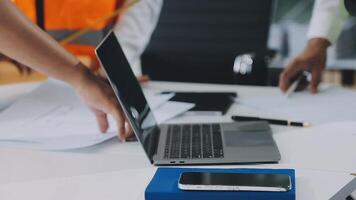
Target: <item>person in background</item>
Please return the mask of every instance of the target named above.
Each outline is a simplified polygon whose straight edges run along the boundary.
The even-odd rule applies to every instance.
[[[82,58],[84,57],[87,62],[85,62],[92,71],[101,72],[103,71],[98,71],[100,67],[95,55],[95,48],[105,36],[108,31],[112,29],[119,37],[127,56],[133,67],[136,74],[140,76],[140,55],[144,50],[157,23],[162,5],[163,0],[107,0],[103,1],[89,0],[11,0],[31,21],[35,23],[55,39],[66,49],[73,54]],[[17,66],[20,72],[28,72],[25,66],[14,60],[2,55],[2,59],[7,59]],[[75,35],[82,30],[86,30],[86,32],[79,35]],[[147,80],[147,77],[139,77],[140,80]]]
[[[120,20],[118,20],[113,29],[119,39],[126,56],[131,65],[136,76],[142,75],[141,68],[141,56],[148,44],[150,40],[151,36],[157,25],[160,15],[161,10],[163,5],[163,0],[141,0],[137,4],[130,9],[123,15],[122,15]]]
[[[348,15],[346,11],[344,1],[336,0],[316,0],[315,3],[312,17],[310,22],[308,36],[308,41],[304,50],[286,65],[284,71],[280,74],[279,85],[280,89],[284,92],[287,91],[292,81],[301,71],[308,70],[312,73],[312,79],[310,85],[310,89],[311,93],[317,93],[317,89],[321,79],[322,72],[325,68],[327,57],[327,50],[329,46],[335,43],[342,30],[343,26],[347,19]]]
[[[32,23],[8,0],[0,0],[0,51],[12,59],[46,75],[66,82],[73,87],[76,92],[88,107],[92,110],[96,117],[101,131],[105,132],[109,126],[107,118],[108,113],[114,118],[117,124],[119,137],[123,140],[132,134],[131,128],[125,124],[125,118],[120,106],[110,86],[101,79],[95,75],[89,70],[73,55],[60,46],[55,40]]]

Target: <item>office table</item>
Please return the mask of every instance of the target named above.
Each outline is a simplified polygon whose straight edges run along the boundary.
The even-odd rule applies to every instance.
[[[144,191],[156,168],[150,165],[140,145],[136,142],[119,143],[115,138],[102,144],[87,148],[69,151],[52,152],[5,148],[0,148],[0,200],[25,199],[34,199],[38,200],[47,199],[84,199],[88,200],[95,199],[121,199],[130,200],[143,199]],[[343,152],[336,147],[334,155],[328,155],[312,153],[302,158],[294,158],[291,147],[294,141],[288,140],[281,136],[292,130],[297,131],[301,129],[281,126],[272,126],[274,137],[282,155],[282,161],[278,164],[242,165],[219,166],[217,167],[238,168],[252,167],[257,168],[295,168],[297,177],[297,200],[326,200],[353,178],[349,173],[356,172],[356,152]],[[240,99],[275,94],[279,94],[278,88],[266,87],[242,86],[203,84],[176,83],[162,82],[151,82],[144,86],[153,90],[200,91],[237,91]],[[260,115],[264,112],[238,103],[235,103],[225,116],[182,116],[172,120],[168,123],[201,122],[229,122],[232,114],[251,114]],[[13,100],[25,93],[36,87],[36,84],[25,84],[0,87],[0,103],[8,101],[5,92],[12,93],[7,95]],[[348,156],[352,161],[348,163],[334,163],[338,156]],[[300,144],[301,148],[308,148],[313,152],[313,146],[304,146]],[[317,143],[318,146],[324,143]]]

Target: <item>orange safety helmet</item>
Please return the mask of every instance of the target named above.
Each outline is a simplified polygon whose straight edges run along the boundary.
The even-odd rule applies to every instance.
[[[104,17],[113,12],[122,6],[125,0],[106,0],[102,1],[92,0],[12,0],[25,15],[31,20],[36,23],[41,19],[43,22],[43,29],[58,41],[59,41],[80,30],[91,25],[99,19]],[[92,30],[69,43],[62,45],[69,51],[76,55],[88,55],[94,59],[95,59],[95,47],[103,38],[109,29],[112,27],[114,21],[113,19],[96,23]],[[39,16],[44,17],[39,19]]]

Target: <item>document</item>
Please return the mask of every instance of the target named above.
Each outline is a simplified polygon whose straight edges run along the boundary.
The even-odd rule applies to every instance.
[[[194,103],[190,103],[174,101],[168,101],[176,94],[172,93],[166,94],[162,94],[157,92],[153,92],[149,90],[144,90],[144,93],[150,107],[153,111],[154,116],[158,124],[164,123],[165,122],[188,111],[194,107],[195,105]]]
[[[1,86],[0,91],[1,95],[0,100],[0,112],[4,110],[12,104],[17,98],[21,97],[30,92],[35,88],[37,87],[38,83],[28,83],[24,84],[11,84],[8,86]]]
[[[106,134],[100,133],[94,114],[80,101],[72,89],[66,84],[52,80],[44,83],[31,93],[18,101],[0,114],[0,146],[8,146],[22,148],[27,148],[49,150],[61,150],[88,147],[105,141],[117,136],[117,127],[113,119],[109,116],[110,127]],[[177,102],[168,102],[172,95],[149,94],[147,101],[153,108],[153,113],[156,118],[158,123],[162,123],[185,112],[195,105]]]
[[[336,86],[323,89],[317,94],[313,95],[306,91],[294,93],[288,98],[282,95],[260,96],[257,98],[243,98],[240,103],[257,109],[263,113],[266,113],[266,116],[259,116],[262,117],[271,117],[297,121],[308,122],[314,125],[322,124],[332,122],[350,120],[356,120],[356,116],[355,112],[350,112],[350,109],[356,108],[356,92],[352,90]]]
[[[162,94],[153,92],[148,90],[144,90],[144,94],[146,98],[151,109],[155,110],[157,108],[163,104],[169,101],[174,95],[174,93],[168,94]]]
[[[171,101],[169,101],[167,102],[155,109],[153,111],[154,116],[158,124],[160,124],[185,113],[194,107],[195,105],[194,103],[190,103]]]

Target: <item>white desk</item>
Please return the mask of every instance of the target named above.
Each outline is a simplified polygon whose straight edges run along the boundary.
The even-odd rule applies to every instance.
[[[149,163],[138,143],[118,143],[115,139],[99,145],[85,149],[63,152],[50,152],[0,148],[0,199],[8,200],[17,199],[87,199],[121,199],[130,200],[143,199],[144,190],[155,170]],[[290,128],[278,126],[272,126],[274,137],[280,149],[282,156],[280,164],[257,165],[249,166],[223,166],[227,167],[260,167],[283,168],[296,168],[297,180],[297,200],[326,200],[353,178],[349,173],[356,172],[356,152],[343,152],[333,155],[320,155],[311,154],[304,157],[293,157],[292,141],[284,139],[283,134],[291,130],[298,130],[298,128]],[[278,88],[217,85],[190,84],[155,82],[146,86],[154,89],[187,90],[214,91],[238,91],[240,98],[270,94],[279,94]],[[261,111],[252,109],[239,104],[234,104],[225,117],[207,116],[199,118],[188,116],[175,119],[170,122],[182,122],[219,121],[230,121],[230,114],[261,114]],[[338,160],[338,156],[349,156],[352,161],[348,163],[334,163],[333,160]],[[35,85],[29,85],[27,89],[33,89]],[[308,148],[313,149],[313,147],[306,147],[301,144],[301,148]],[[0,95],[4,95],[1,86]],[[323,157],[328,157],[328,159],[319,159]],[[317,145],[323,145],[320,141]],[[4,99],[0,97],[0,101]]]

